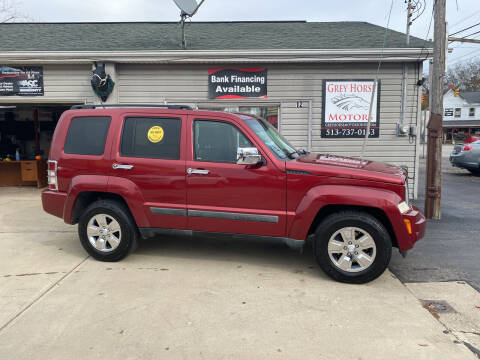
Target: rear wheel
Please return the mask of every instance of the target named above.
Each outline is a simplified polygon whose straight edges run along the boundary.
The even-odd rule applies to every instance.
[[[315,234],[314,249],[317,262],[327,275],[338,281],[350,283],[364,283],[374,280],[384,272],[390,261],[392,249],[392,243],[388,232],[379,220],[367,213],[352,211],[344,211],[330,215],[318,225]]]
[[[110,200],[100,200],[91,204],[82,215],[79,220],[78,231],[81,243],[87,252],[96,259],[102,261],[116,261],[120,260],[129,254],[136,247],[137,235],[137,228],[129,212],[124,205],[118,202]]]

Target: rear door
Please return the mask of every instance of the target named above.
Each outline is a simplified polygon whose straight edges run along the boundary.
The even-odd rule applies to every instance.
[[[228,119],[189,116],[188,129],[187,180],[188,229],[200,231],[275,236],[284,236],[286,225],[286,173],[282,171],[264,154],[265,163],[261,166],[241,165],[236,163],[238,147],[258,147],[253,139],[249,138],[248,132],[241,130],[241,120],[235,121]]]
[[[186,218],[185,149],[185,116],[173,113],[151,114],[143,112],[138,114],[132,113],[123,115],[121,135],[113,157],[114,161],[112,175],[126,179],[134,184],[136,188],[140,191],[143,210],[149,220],[149,227],[158,228],[185,229],[187,222]]]

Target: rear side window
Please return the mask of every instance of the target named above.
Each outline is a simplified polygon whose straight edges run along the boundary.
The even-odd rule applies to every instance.
[[[125,119],[123,128],[120,152],[122,156],[176,160],[180,159],[180,154],[181,120],[177,118],[156,118],[130,117]]]
[[[91,155],[102,155],[104,152],[106,139],[111,120],[111,117],[78,117],[72,119],[67,135],[64,148],[64,152],[68,154]]]

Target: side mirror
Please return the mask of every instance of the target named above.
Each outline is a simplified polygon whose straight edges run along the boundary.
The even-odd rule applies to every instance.
[[[262,157],[257,148],[253,147],[248,147],[250,148],[237,148],[237,161],[236,163],[240,165],[256,165],[262,162]]]

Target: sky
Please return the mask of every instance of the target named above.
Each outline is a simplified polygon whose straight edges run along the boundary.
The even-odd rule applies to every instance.
[[[294,0],[205,0],[192,21],[288,20],[326,21],[364,21],[383,26],[387,26],[387,19],[392,0]],[[35,21],[48,22],[132,21],[179,21],[179,11],[173,0],[16,0],[21,11]],[[480,0],[447,0],[447,33],[450,34],[480,22]],[[480,44],[464,43],[453,43],[449,46],[454,51],[448,55],[447,66],[474,59],[480,59]],[[411,35],[424,39],[433,37],[432,5],[434,0],[420,0],[426,3],[425,12],[411,25]],[[406,7],[405,0],[394,0],[389,28],[405,33],[406,23]],[[479,25],[454,36],[465,36],[480,30]],[[480,32],[471,38],[480,39]],[[426,34],[430,24],[430,33]]]

